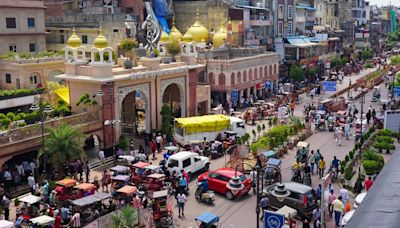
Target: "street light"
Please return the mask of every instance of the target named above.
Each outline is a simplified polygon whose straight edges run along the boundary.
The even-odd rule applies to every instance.
[[[235,167],[235,175],[231,179],[226,186],[229,189],[234,193],[242,190],[245,186],[237,175],[238,167],[245,164],[249,166],[253,169],[256,169],[257,173],[256,180],[256,194],[257,199],[256,206],[256,227],[259,228],[260,226],[259,221],[260,207],[259,209],[260,196],[264,191],[264,175],[266,169],[274,169],[275,173],[279,175],[279,182],[270,193],[275,197],[281,202],[290,195],[290,191],[286,189],[285,185],[282,182],[282,176],[280,170],[276,166],[270,165],[262,167],[257,163],[255,167],[247,163],[242,162]]]
[[[42,148],[44,155],[44,171],[46,175],[46,179],[47,177],[47,156],[45,152],[45,148],[44,131],[44,121],[46,120],[47,116],[51,114],[53,112],[53,108],[48,104],[43,110],[43,104],[42,106],[43,101],[43,97],[39,96],[35,96],[32,105],[30,106],[30,110],[33,111],[38,111],[42,110],[43,112],[40,113],[41,134],[42,144]]]

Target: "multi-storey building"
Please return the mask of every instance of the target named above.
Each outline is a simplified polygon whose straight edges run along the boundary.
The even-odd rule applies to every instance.
[[[340,29],[339,16],[339,5],[337,0],[319,0],[315,1],[316,10],[315,15],[316,25],[318,25],[319,30],[332,30],[330,31],[338,30]]]
[[[352,0],[352,15],[353,19],[355,22],[355,26],[361,26],[366,25],[368,21],[367,18],[367,6],[369,6],[369,3],[364,0]]]
[[[296,1],[296,29],[295,34],[301,34],[299,35],[307,34],[311,34],[311,32],[315,23],[315,15],[316,9],[314,6],[314,0],[298,0],[300,1]]]
[[[17,52],[26,52],[35,53],[46,49],[45,38],[44,15],[45,8],[42,1],[14,0],[2,0],[0,3],[0,55],[8,51]]]

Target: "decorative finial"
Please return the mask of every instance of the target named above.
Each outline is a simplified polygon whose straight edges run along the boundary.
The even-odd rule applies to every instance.
[[[199,20],[199,8],[197,6],[196,19]]]
[[[99,31],[98,29],[100,35],[101,33],[102,35],[102,22],[100,20]]]
[[[175,17],[172,18],[172,24],[174,28],[175,26]]]
[[[75,32],[76,31],[74,25],[72,31],[74,35]]]

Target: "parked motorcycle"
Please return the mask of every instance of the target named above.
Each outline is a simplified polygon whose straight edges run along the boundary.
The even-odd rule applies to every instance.
[[[203,192],[202,184],[200,181],[197,185],[197,190],[196,188],[195,196],[196,200],[200,202],[204,202],[212,205],[215,200],[215,195],[213,191],[211,190],[206,191],[208,192]]]

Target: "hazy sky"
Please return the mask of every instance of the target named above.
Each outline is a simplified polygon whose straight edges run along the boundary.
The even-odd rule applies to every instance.
[[[386,6],[390,4],[391,3],[393,5],[399,6],[400,4],[400,0],[369,0],[370,4],[371,5]]]

